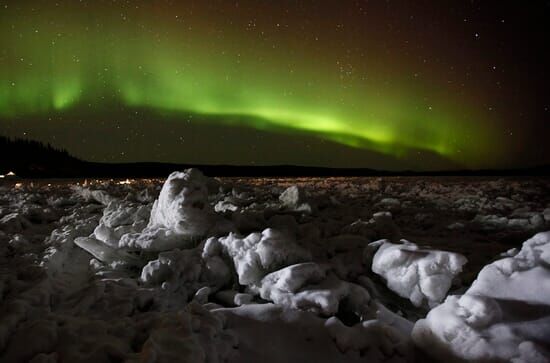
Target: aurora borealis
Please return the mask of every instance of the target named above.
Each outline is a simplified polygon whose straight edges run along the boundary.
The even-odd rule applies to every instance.
[[[514,28],[530,19],[510,18],[534,15],[539,9],[518,10],[512,5],[490,10],[484,9],[497,3],[440,4],[399,2],[191,1],[172,2],[74,1],[4,1],[0,3],[0,134],[23,135],[58,144],[80,157],[97,161],[140,161],[144,157],[135,151],[147,144],[133,142],[134,133],[146,138],[153,128],[174,129],[165,138],[192,139],[200,134],[185,134],[188,122],[208,124],[212,139],[200,132],[213,156],[200,161],[215,163],[224,151],[216,147],[216,124],[222,133],[233,127],[257,130],[260,140],[241,140],[277,150],[281,145],[266,145],[261,135],[277,134],[287,138],[313,138],[340,145],[341,156],[327,163],[327,167],[345,165],[346,153],[363,150],[411,162],[414,168],[423,169],[423,155],[432,154],[449,162],[448,167],[519,167],[526,156],[539,156],[530,163],[548,163],[548,152],[540,146],[526,145],[529,138],[547,130],[548,107],[538,90],[540,80],[524,80],[520,77],[527,69],[536,70],[529,61],[538,54],[518,54],[510,35]],[[93,126],[89,126],[87,151],[76,146],[75,135],[63,131],[58,137],[55,124],[84,122],[94,123],[94,117],[102,117],[101,133],[94,138]],[[310,153],[307,159],[283,160],[287,164],[304,163],[325,165],[319,153],[296,146],[297,152]],[[109,127],[118,128],[121,121],[141,128],[109,139]],[[189,152],[173,155],[171,146],[168,161],[197,162]],[[89,150],[106,147],[114,157],[107,158]],[[153,121],[134,122],[142,111]],[[254,163],[270,163],[259,153],[254,156]],[[239,164],[250,160],[237,158],[219,162]],[[167,161],[167,157],[150,154],[151,161]],[[401,168],[399,163],[388,163],[387,168]],[[111,111],[115,120],[104,120]],[[162,149],[163,141],[155,142],[155,147]]]

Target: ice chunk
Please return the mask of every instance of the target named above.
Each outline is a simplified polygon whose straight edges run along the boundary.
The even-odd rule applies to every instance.
[[[401,207],[401,203],[398,199],[394,198],[383,198],[383,199],[379,201],[378,206],[392,210],[396,210],[400,208]]]
[[[374,213],[369,221],[358,220],[347,226],[342,229],[342,233],[347,234],[354,234],[363,236],[369,239],[380,238],[394,239],[399,237],[400,233],[398,226],[394,223],[392,213],[391,212],[385,211]]]
[[[198,290],[204,287],[209,287],[207,295],[229,282],[231,278],[230,270],[226,263],[218,256],[210,256],[203,259],[201,256],[201,248],[181,250],[176,249],[171,251],[161,252],[157,259],[150,261],[147,265],[143,267],[140,278],[140,282],[146,286],[160,286],[169,293],[174,293],[182,297],[184,302],[193,294]]]
[[[204,235],[211,226],[212,222],[211,213],[211,209],[208,203],[208,190],[207,186],[208,180],[198,169],[188,169],[183,172],[173,172],[164,183],[158,199],[154,203],[149,224],[151,226],[160,226],[171,230],[181,235],[193,237]]]
[[[260,233],[253,233],[244,238],[232,233],[226,237],[218,238],[211,238],[206,242],[203,253],[203,257],[223,252],[232,258],[240,285],[248,285],[252,287],[256,287],[265,275],[284,266],[298,262],[311,260],[311,256],[309,252],[297,244],[292,236],[274,229],[269,228]]]
[[[183,172],[173,172],[165,182],[158,198],[153,205],[149,222],[146,228],[140,233],[129,233],[122,236],[118,246],[149,251],[162,251],[177,248],[186,248],[192,246],[195,241],[205,235],[215,224],[214,213],[208,202],[208,178],[196,169],[188,169]]]
[[[113,201],[117,199],[112,196],[107,192],[103,190],[93,190],[89,188],[85,187],[78,186],[74,186],[73,189],[76,194],[81,197],[88,202],[96,202],[102,204],[106,206]]]
[[[340,304],[343,299],[348,298],[350,304],[349,308],[359,316],[366,313],[366,309],[370,300],[368,292],[359,286],[340,280],[331,274],[327,274],[327,268],[312,262],[292,265],[269,274],[261,280],[260,296],[265,299],[273,301],[274,303],[297,309],[307,310],[327,316],[333,315],[338,312]]]
[[[281,201],[282,205],[290,209],[299,211],[308,212],[312,211],[311,205],[306,201],[305,192],[301,189],[296,186],[291,186],[281,193],[279,200]]]
[[[112,202],[105,208],[99,224],[94,231],[94,237],[112,247],[117,247],[123,234],[140,232],[144,229],[148,222],[151,209],[150,206],[131,203],[121,201],[119,202]]]
[[[388,287],[399,295],[408,299],[416,306],[420,306],[425,303],[432,306],[440,302],[445,296],[452,283],[453,278],[462,271],[462,267],[467,261],[465,257],[456,253],[435,250],[421,249],[416,244],[403,240],[403,244],[395,244],[385,241],[373,257],[372,270],[385,279]]]
[[[138,257],[133,255],[128,252],[121,249],[115,249],[92,237],[79,237],[74,240],[75,244],[88,252],[96,258],[104,263],[114,266],[121,265],[140,265],[140,260]]]
[[[418,321],[413,330],[413,338],[416,344],[425,349],[429,354],[441,359],[451,356],[457,359],[478,362],[492,361],[533,362],[548,362],[550,342],[550,232],[538,234],[526,241],[518,254],[494,262],[484,267],[471,287],[462,296],[449,296],[444,303],[430,311],[426,318]]]

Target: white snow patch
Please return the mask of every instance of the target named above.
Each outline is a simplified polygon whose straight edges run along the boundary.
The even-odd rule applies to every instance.
[[[550,352],[550,259],[550,232],[538,234],[526,241],[518,254],[493,262],[482,269],[473,285],[462,296],[449,296],[444,303],[430,311],[425,319],[419,320],[414,327],[413,336],[414,342],[438,359],[446,359],[450,356],[455,359],[477,362],[495,361],[526,362],[549,362]]]
[[[409,299],[416,307],[426,303],[431,307],[442,301],[451,286],[453,278],[462,271],[462,266],[468,261],[465,257],[456,253],[435,250],[421,249],[417,245],[402,239],[403,244],[393,244],[385,240],[373,257],[372,270],[385,279],[388,287],[399,295]]]
[[[259,233],[252,233],[243,238],[231,232],[227,237],[217,238],[211,238],[206,241],[203,253],[203,257],[211,256],[219,254],[223,251],[227,255],[233,260],[234,266],[238,276],[238,280],[241,285],[246,285],[253,289],[259,286],[260,281],[265,275],[282,267],[291,264],[303,261],[307,261],[311,259],[311,254],[306,250],[298,245],[292,236],[274,229],[269,228]]]

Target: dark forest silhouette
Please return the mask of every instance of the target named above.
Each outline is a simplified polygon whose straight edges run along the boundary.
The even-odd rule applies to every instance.
[[[0,136],[0,173],[5,173],[8,171],[14,171],[19,175],[29,176],[34,175],[40,175],[55,176],[55,172],[64,170],[80,163],[80,161],[69,154],[67,150],[57,148],[49,144],[27,139],[12,138]]]
[[[467,170],[428,172],[413,172],[409,171],[393,172],[383,171],[364,168],[359,169],[341,168],[343,169],[286,165],[264,166],[203,165],[175,164],[146,162],[126,163],[100,163],[84,161],[72,156],[68,151],[38,141],[0,136],[0,175],[13,170],[17,176],[28,178],[67,178],[90,177],[164,177],[174,170],[182,170],[189,167],[197,167],[210,176],[264,176],[273,177],[296,176],[356,176],[427,175],[440,176],[451,175],[458,176],[477,175],[481,176],[534,175],[545,176],[550,175],[550,165],[524,169],[502,170]]]

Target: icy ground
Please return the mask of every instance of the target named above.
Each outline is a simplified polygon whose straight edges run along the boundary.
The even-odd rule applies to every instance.
[[[171,174],[167,180],[8,181],[0,185],[0,362],[427,362],[431,361],[550,362],[550,232],[550,195],[549,179],[441,178],[375,178],[211,179],[194,169]]]

